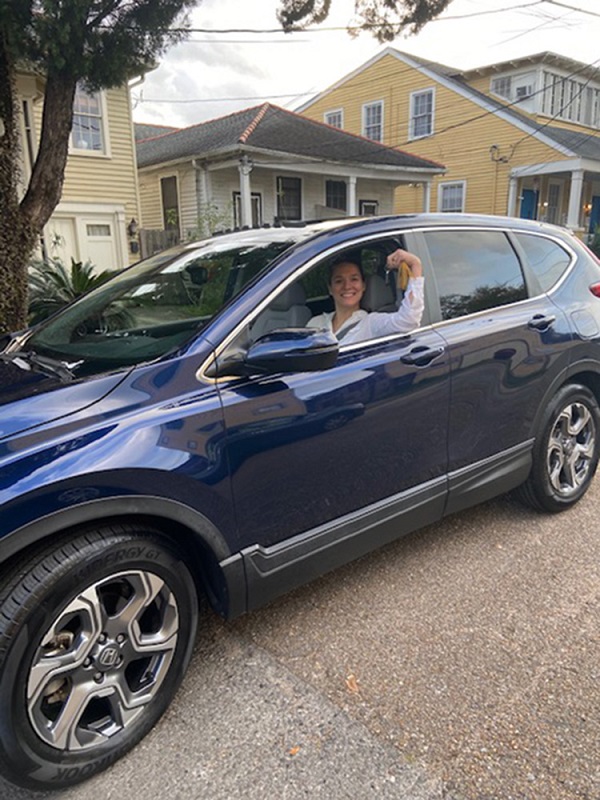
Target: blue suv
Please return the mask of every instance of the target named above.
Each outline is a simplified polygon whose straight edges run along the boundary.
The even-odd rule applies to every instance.
[[[503,218],[450,215],[417,215],[340,221],[241,231],[174,248],[136,264],[35,328],[4,339],[0,357],[0,770],[8,780],[34,789],[65,788],[105,768],[139,741],[165,711],[184,675],[192,651],[202,597],[226,619],[256,608],[290,589],[453,512],[513,489],[537,509],[558,513],[578,501],[590,485],[599,458],[600,338],[600,263],[575,237],[558,227]],[[420,256],[425,276],[425,311],[418,329],[345,343],[327,329],[306,326],[309,319],[330,310],[329,267],[341,259],[359,264],[366,278],[365,311],[386,315],[403,297],[386,269],[388,255],[400,247]]]

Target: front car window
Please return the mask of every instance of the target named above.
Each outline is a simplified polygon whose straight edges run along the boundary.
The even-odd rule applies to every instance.
[[[78,374],[89,374],[156,359],[175,349],[197,334],[256,276],[294,242],[286,235],[271,241],[236,237],[208,240],[195,246],[180,246],[160,253],[131,267],[55,316],[36,330],[23,346],[23,350],[75,365]]]
[[[500,231],[431,231],[424,234],[434,270],[439,295],[442,318],[446,320],[474,313],[521,300],[527,298],[527,291],[520,263],[505,234]]]

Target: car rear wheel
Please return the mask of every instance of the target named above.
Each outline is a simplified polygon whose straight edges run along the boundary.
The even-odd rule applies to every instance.
[[[527,481],[519,490],[521,497],[526,503],[539,510],[559,512],[572,506],[585,494],[596,471],[600,450],[600,411],[594,395],[587,387],[580,385],[568,385],[561,388],[549,405],[540,428],[541,432],[534,445],[532,470]]]
[[[179,551],[158,532],[139,525],[102,527],[69,538],[36,553],[15,566],[13,575],[0,591],[0,772],[12,782],[34,789],[58,789],[80,782],[108,766],[131,748],[152,728],[169,704],[182,679],[191,655],[197,621],[197,598],[194,583]]]

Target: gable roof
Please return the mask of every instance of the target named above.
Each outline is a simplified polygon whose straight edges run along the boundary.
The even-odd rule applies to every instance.
[[[424,170],[434,173],[445,170],[441,164],[324,124],[271,104],[265,103],[230,115],[137,142],[138,167],[143,167],[179,160],[254,151],[274,152],[301,157],[311,160]]]
[[[600,137],[593,134],[584,134],[564,129],[557,125],[539,124],[517,109],[514,103],[504,103],[490,95],[471,87],[468,82],[469,79],[482,74],[489,74],[506,69],[541,63],[549,64],[569,70],[573,73],[596,77],[600,81],[600,71],[582,63],[547,51],[530,56],[466,71],[461,71],[443,64],[399,51],[394,48],[388,47],[330,87],[303,104],[297,109],[302,111],[334,89],[342,85],[385,56],[391,56],[421,71],[485,109],[488,113],[496,115],[515,125],[526,133],[535,137],[567,156],[596,159],[600,160]]]
[[[178,130],[178,128],[170,126],[142,123],[134,123],[134,133],[136,142],[149,138]]]

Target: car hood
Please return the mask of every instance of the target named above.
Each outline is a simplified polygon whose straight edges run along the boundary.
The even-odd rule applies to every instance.
[[[57,375],[49,374],[42,370],[27,368],[13,361],[0,359],[0,440],[26,429],[38,426],[64,416],[77,412],[102,398],[124,379],[126,373],[100,376],[96,378],[69,382]]]

